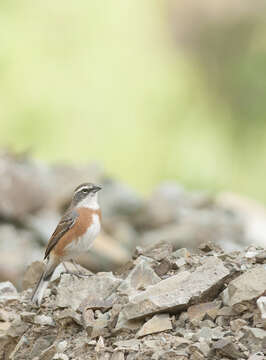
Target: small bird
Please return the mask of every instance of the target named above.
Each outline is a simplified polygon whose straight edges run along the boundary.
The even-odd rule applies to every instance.
[[[32,302],[38,306],[41,304],[45,289],[46,289],[56,267],[60,264],[70,260],[74,262],[75,258],[82,253],[86,252],[90,248],[100,231],[101,225],[101,213],[98,201],[98,191],[102,189],[102,185],[97,185],[90,183],[83,183],[75,189],[70,206],[63,216],[49,240],[45,253],[44,260],[46,259],[45,268],[35,289],[32,296]]]

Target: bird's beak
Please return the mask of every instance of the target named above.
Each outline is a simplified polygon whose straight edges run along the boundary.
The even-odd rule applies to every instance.
[[[102,189],[102,185],[98,184],[99,185],[94,185],[93,191],[96,193],[97,192],[101,190]]]

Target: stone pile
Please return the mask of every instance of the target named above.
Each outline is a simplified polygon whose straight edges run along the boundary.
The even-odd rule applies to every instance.
[[[103,230],[89,253],[82,256],[79,261],[83,266],[93,271],[113,271],[128,261],[137,246],[145,247],[165,240],[171,243],[174,249],[183,248],[194,249],[204,241],[211,241],[220,245],[228,251],[236,249],[242,249],[250,243],[254,243],[254,239],[250,239],[248,228],[257,229],[253,222],[247,229],[248,219],[258,219],[250,215],[243,217],[239,208],[235,204],[235,209],[231,198],[227,196],[224,201],[221,195],[216,199],[205,192],[199,191],[188,191],[175,182],[169,182],[162,184],[155,189],[148,198],[141,197],[127,186],[109,178],[100,167],[94,165],[74,166],[58,165],[50,166],[35,162],[25,155],[18,155],[3,153],[0,158],[0,281],[11,280],[19,289],[23,288],[21,275],[25,270],[26,266],[34,261],[43,259],[44,249],[50,236],[69,202],[73,189],[79,184],[86,181],[98,182],[103,184],[104,188],[100,195],[100,199],[103,216]],[[260,220],[259,225],[260,233],[266,234],[266,215],[260,210]],[[164,271],[168,265],[163,263],[160,271]],[[181,267],[184,260],[180,258],[177,262]]]
[[[50,285],[45,294],[44,301],[39,309],[29,303],[33,284],[42,266],[35,262],[26,272],[24,282],[26,289],[19,293],[10,282],[0,282],[0,359],[23,360],[82,359],[113,360],[175,360],[232,359],[263,360],[266,355],[266,252],[261,248],[252,246],[244,250],[226,253],[217,246],[209,242],[203,244],[193,252],[183,248],[175,250],[170,242],[163,242],[150,246],[138,246],[132,259],[115,272],[102,272],[92,274],[84,269],[81,277],[74,274],[60,274]]]

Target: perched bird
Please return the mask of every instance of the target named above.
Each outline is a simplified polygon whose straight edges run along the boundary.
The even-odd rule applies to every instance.
[[[87,251],[91,246],[94,240],[100,232],[101,222],[101,213],[97,198],[98,192],[103,187],[90,183],[83,183],[75,189],[70,206],[59,222],[48,243],[45,253],[44,260],[46,259],[45,268],[35,289],[32,296],[32,302],[37,305],[40,306],[44,293],[55,269],[62,262],[70,260],[73,261],[79,255]]]

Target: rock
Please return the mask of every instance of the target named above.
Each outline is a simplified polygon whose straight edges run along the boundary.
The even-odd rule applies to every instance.
[[[119,331],[124,330],[129,331],[133,331],[137,329],[139,329],[142,324],[142,320],[138,319],[134,320],[127,320],[124,315],[123,312],[120,312],[118,316],[118,319],[116,324],[115,331]]]
[[[261,351],[266,352],[266,330],[257,328],[253,328],[246,326],[244,326],[241,330],[241,331],[244,335],[240,338],[240,342],[247,347],[251,349],[252,353],[253,352]]]
[[[90,296],[90,294],[96,294],[102,299],[107,298],[119,285],[121,281],[114,277],[113,273],[100,273],[95,276],[93,276],[86,278],[80,279],[74,276],[67,274],[63,274],[60,281],[58,285],[58,291],[56,299],[56,305],[60,307],[70,307],[74,310],[77,310],[82,302]]]
[[[96,318],[95,319],[94,313],[93,311],[89,309],[85,309],[82,314],[84,327],[89,337],[92,339],[99,336],[105,336],[110,333],[109,332],[107,328],[109,318],[107,314],[101,315],[100,317]]]
[[[236,347],[234,343],[233,344],[232,339],[231,337],[227,337],[227,338],[219,340],[215,343],[213,345],[212,349],[215,351],[216,355],[229,357],[227,358],[231,359],[241,359],[242,357],[242,355]]]
[[[1,282],[0,285],[0,302],[3,302],[10,299],[16,299],[18,295],[16,289],[12,283],[8,281],[4,282]]]
[[[61,311],[57,312],[54,316],[55,321],[64,327],[74,322],[75,323],[79,325],[82,325],[81,315],[77,312],[69,308],[66,308]]]
[[[264,320],[266,320],[266,296],[261,296],[257,301],[257,305],[259,309],[261,314],[261,318]]]
[[[151,245],[149,244],[145,247],[144,248],[138,247],[137,250],[138,254],[141,254],[147,257],[149,257],[155,260],[159,261],[165,258],[171,254],[173,250],[173,248],[172,244],[166,241],[161,241]]]
[[[119,292],[125,294],[129,295],[134,294],[138,291],[146,289],[150,285],[158,283],[161,279],[154,271],[151,266],[151,261],[147,258],[140,256],[136,262],[136,264],[127,277],[121,284],[118,289]]]
[[[114,344],[114,346],[116,346],[119,350],[134,351],[138,351],[140,346],[140,341],[136,339],[131,339],[129,340],[116,341]]]
[[[264,360],[265,358],[263,353],[259,352],[259,353],[253,354],[247,359],[249,360]]]
[[[218,313],[220,305],[214,302],[207,302],[209,303],[204,303],[190,306],[187,311],[188,315],[190,321],[195,320],[203,320],[206,315],[207,315],[212,319],[214,320],[216,317]]]
[[[160,263],[160,264],[155,267],[154,270],[156,274],[160,277],[161,277],[167,274],[171,268],[171,264],[169,260],[165,259],[163,259]],[[179,261],[181,260],[183,259],[179,259]]]
[[[221,287],[225,278],[228,276],[229,272],[224,266],[221,260],[213,256],[206,259],[205,263],[192,273],[184,271],[167,279],[161,281],[157,284],[151,286],[140,294],[130,298],[129,304],[124,307],[123,311],[127,319],[134,319],[158,312],[166,311],[167,312],[177,312],[189,306],[191,299],[195,302],[199,302],[206,298],[213,298],[217,293]]]
[[[245,320],[241,319],[235,319],[230,322],[230,326],[233,331],[238,333],[241,329],[242,328],[247,325],[247,322]]]
[[[19,337],[23,335],[27,330],[29,327],[29,325],[24,323],[21,318],[20,316],[16,316],[18,317],[13,321],[12,322],[10,326],[7,331],[7,335],[13,338]]]
[[[146,322],[138,332],[136,337],[141,337],[150,334],[161,332],[163,331],[172,329],[172,324],[170,319],[169,314],[158,314],[153,316],[150,320]]]
[[[61,353],[57,353],[53,356],[53,360],[67,360],[70,358],[65,354]]]
[[[25,290],[29,288],[33,288],[37,283],[38,282],[40,277],[43,272],[45,267],[44,263],[39,261],[35,261],[27,268],[23,278],[22,285],[22,289]]]
[[[125,359],[124,356],[123,352],[121,351],[117,351],[113,353],[111,359],[112,360],[123,360]]]
[[[53,320],[50,316],[42,315],[36,315],[34,318],[34,320],[35,324],[44,325],[54,326],[55,324]]]
[[[261,265],[249,270],[235,279],[230,282],[227,288],[224,293],[224,303],[227,305],[232,306],[240,303],[244,301],[248,301],[253,299],[263,294],[266,290],[266,268]]]
[[[60,341],[56,346],[57,351],[61,353],[62,353],[66,350],[67,346],[67,341],[63,340],[65,341]]]

